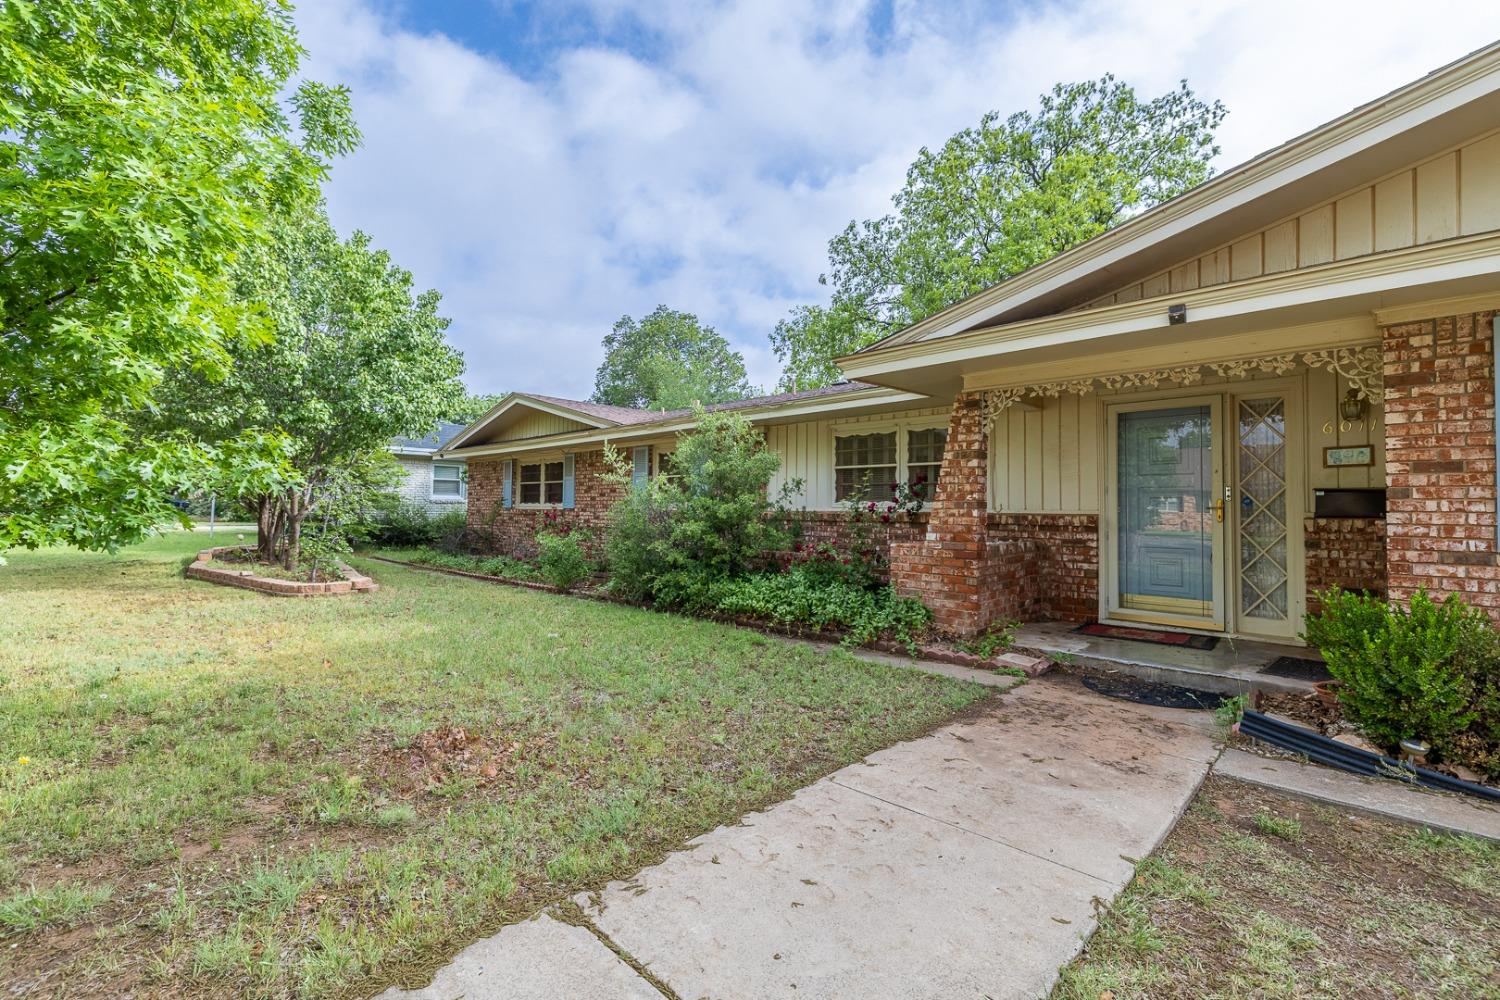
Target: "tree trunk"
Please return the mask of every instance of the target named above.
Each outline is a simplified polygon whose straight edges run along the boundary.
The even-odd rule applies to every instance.
[[[306,510],[299,492],[294,490],[287,493],[286,524],[286,543],[284,557],[284,567],[289,571],[296,571],[300,554],[300,533],[302,521],[306,514]]]
[[[267,495],[259,498],[257,506],[258,513],[257,522],[258,533],[257,546],[259,558],[266,562],[275,562],[277,526],[275,497]]]

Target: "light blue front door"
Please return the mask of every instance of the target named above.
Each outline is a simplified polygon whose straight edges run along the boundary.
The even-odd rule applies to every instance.
[[[1173,618],[1210,620],[1214,617],[1217,580],[1214,559],[1214,462],[1213,407],[1204,404],[1118,412],[1116,451],[1118,605],[1120,610]]]

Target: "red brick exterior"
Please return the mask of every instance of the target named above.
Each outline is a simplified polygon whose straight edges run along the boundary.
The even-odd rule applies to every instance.
[[[1316,593],[1335,587],[1351,591],[1362,591],[1384,597],[1387,589],[1386,522],[1380,518],[1309,518],[1304,519],[1304,542],[1306,585],[1309,611],[1316,613],[1320,608]]]
[[[1419,586],[1438,596],[1456,593],[1500,619],[1500,563],[1497,559],[1496,524],[1495,413],[1493,374],[1493,311],[1391,325],[1383,328],[1387,488],[1387,565],[1389,598],[1407,601]]]
[[[911,516],[897,515],[889,522],[883,522],[876,516],[857,525],[852,522],[849,514],[843,511],[797,511],[790,519],[794,535],[806,546],[828,544],[842,552],[853,554],[861,542],[874,550],[875,557],[883,564],[889,564],[892,544],[917,541],[924,537],[930,515],[925,511]]]
[[[575,505],[571,509],[502,507],[503,483],[502,459],[476,458],[468,461],[468,491],[467,526],[479,545],[487,551],[523,558],[534,556],[536,551],[535,537],[548,513],[553,513],[561,523],[590,529],[602,534],[610,509],[624,494],[626,486],[604,479],[608,471],[601,450],[576,454],[574,459]],[[517,488],[519,472],[514,470],[513,490]]]
[[[1036,544],[1036,585],[1034,617],[1061,620],[1083,621],[1097,618],[1099,594],[1099,523],[1096,514],[1036,514],[992,513],[987,518],[990,540],[1030,540]]]

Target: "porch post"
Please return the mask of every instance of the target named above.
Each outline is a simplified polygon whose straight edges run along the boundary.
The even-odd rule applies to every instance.
[[[988,502],[988,424],[981,395],[968,393],[957,396],[951,413],[941,472],[932,505],[925,539],[891,546],[892,582],[901,593],[921,600],[933,610],[937,627],[961,635],[973,635],[983,630],[996,617],[996,574],[989,558],[986,518]]]
[[[1387,501],[1387,566],[1389,595],[1392,601],[1406,601],[1422,586],[1438,600],[1454,592],[1500,621],[1500,547],[1497,543],[1497,517],[1494,310],[1389,325],[1382,328],[1385,394]]]

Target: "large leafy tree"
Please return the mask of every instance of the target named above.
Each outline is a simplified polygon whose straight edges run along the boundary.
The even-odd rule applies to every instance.
[[[280,0],[48,0],[44,2],[0,2],[0,549],[59,543],[102,549],[133,539],[171,514],[168,497],[197,479],[214,456],[175,436],[142,437],[128,430],[123,415],[148,405],[165,369],[174,365],[221,373],[235,344],[265,335],[257,304],[235,293],[232,265],[265,240],[270,215],[313,200],[329,159],[357,142],[346,92],[306,82],[282,105],[299,56],[288,5]]]
[[[420,436],[463,403],[462,358],[444,339],[448,321],[437,313],[438,293],[415,291],[412,277],[360,233],[342,241],[319,207],[278,222],[271,244],[245,256],[237,270],[236,290],[243,301],[258,303],[276,335],[267,342],[231,344],[228,372],[212,379],[192,367],[177,368],[159,391],[160,404],[146,423],[160,430],[176,429],[214,445],[255,435],[283,437],[294,478],[246,499],[259,510],[263,555],[296,566],[304,522],[346,492],[351,470],[360,470],[397,435]],[[353,480],[376,481],[362,470]]]
[[[742,356],[712,327],[701,325],[697,316],[661,305],[638,322],[628,315],[621,318],[604,339],[605,358],[597,371],[593,400],[614,405],[660,409],[684,408],[699,402],[704,405],[744,398],[752,393]]]
[[[772,345],[784,365],[783,388],[811,388],[839,379],[834,360],[1112,228],[1134,214],[1169,199],[1208,179],[1217,149],[1213,136],[1226,111],[1221,104],[1201,101],[1186,85],[1147,102],[1109,75],[1095,81],[1063,85],[1042,96],[1037,112],[1020,112],[1002,120],[993,111],[934,151],[924,148],[909,169],[904,187],[893,197],[895,212],[877,219],[851,223],[829,243],[830,272],[819,279],[833,290],[829,306],[800,306],[773,331]]]

